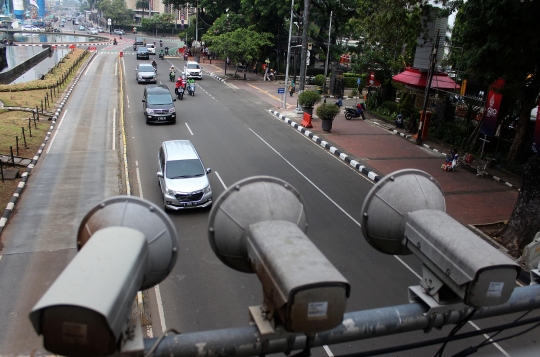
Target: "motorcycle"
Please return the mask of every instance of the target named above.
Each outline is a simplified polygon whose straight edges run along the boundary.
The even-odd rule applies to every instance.
[[[163,53],[159,53],[159,55],[158,55],[161,60],[165,59],[164,58],[164,54]]]
[[[345,107],[345,116],[346,120],[350,120],[353,118],[357,118],[361,117],[363,121],[364,119],[365,121],[365,117],[363,111],[363,110],[359,113],[357,113],[356,108],[352,107]]]
[[[157,64],[154,60],[152,63],[152,65],[154,68],[157,74],[157,68],[158,70],[157,65]]]
[[[195,93],[195,85],[194,83],[190,83],[187,88],[188,90],[188,94],[192,95],[193,97]]]
[[[185,90],[183,86],[178,87],[180,88],[175,88],[175,92],[178,98],[178,99],[182,100],[183,98],[184,92]]]
[[[170,81],[173,82],[175,81],[175,72],[171,71],[169,74],[170,78]]]
[[[117,42],[115,38],[113,41],[113,45],[117,45]]]

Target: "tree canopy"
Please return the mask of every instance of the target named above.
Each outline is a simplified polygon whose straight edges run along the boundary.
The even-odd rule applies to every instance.
[[[99,3],[98,9],[102,11],[105,18],[110,18],[113,23],[119,25],[128,23],[132,21],[133,15],[133,10],[127,8],[125,0],[104,0]]]

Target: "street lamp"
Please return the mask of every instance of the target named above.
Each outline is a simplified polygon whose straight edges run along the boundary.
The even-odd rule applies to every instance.
[[[293,24],[293,16],[294,0],[292,0],[291,3],[290,25],[289,31],[288,46],[287,54],[286,69],[285,80],[284,84],[285,90],[283,94],[283,109],[286,110],[286,99],[287,85],[289,73],[290,54],[291,48],[292,24]]]

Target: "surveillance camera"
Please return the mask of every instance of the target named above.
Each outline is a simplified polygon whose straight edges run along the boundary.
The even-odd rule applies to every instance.
[[[347,299],[350,294],[350,284],[305,235],[307,226],[303,200],[297,191],[284,181],[275,178],[260,176],[240,181],[229,188],[217,199],[211,212],[209,222],[209,239],[215,254],[227,265],[239,271],[256,273],[262,284],[264,297],[263,308],[265,315],[274,325],[282,324],[286,331],[309,334],[327,330],[338,326],[342,321]]]
[[[175,229],[171,221],[161,209],[142,199],[130,196],[117,196],[104,201],[96,206],[84,217],[79,229],[77,239],[78,253],[33,308],[29,317],[37,333],[43,335],[45,348],[49,351],[57,354],[69,356],[104,356],[114,354],[122,343],[122,337],[129,327],[130,311],[137,291],[151,287],[165,279],[175,264],[177,253],[177,238]]]
[[[369,192],[362,208],[362,231],[366,240],[375,248],[383,253],[403,255],[412,253],[419,257],[424,266],[421,284],[424,291],[439,303],[452,300],[456,296],[468,305],[478,307],[504,304],[509,298],[514,288],[514,282],[520,271],[519,265],[498,251],[445,213],[444,198],[439,184],[428,174],[419,170],[405,169],[389,174],[377,183]]]

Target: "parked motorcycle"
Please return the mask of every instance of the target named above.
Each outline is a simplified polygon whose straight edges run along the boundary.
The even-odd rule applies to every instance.
[[[360,113],[357,113],[356,108],[352,107],[345,107],[345,116],[346,120],[350,120],[354,118],[358,118],[361,117],[363,121],[364,119],[365,121],[365,117],[362,109]]]

